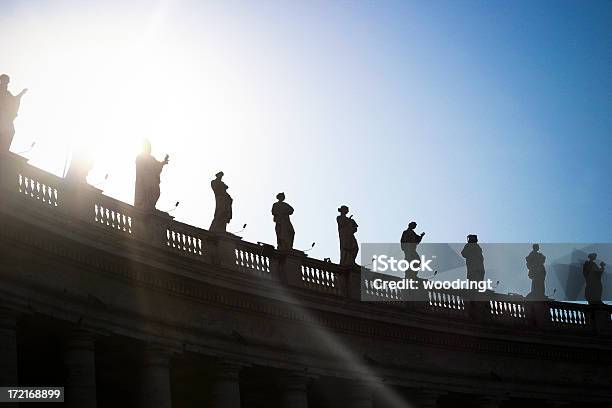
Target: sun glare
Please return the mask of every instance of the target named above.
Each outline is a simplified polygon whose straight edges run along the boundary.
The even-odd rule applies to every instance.
[[[162,18],[159,13],[139,29],[135,26],[95,27],[67,24],[65,30],[55,21],[53,27],[39,28],[37,33],[54,31],[57,38],[50,42],[44,34],[32,35],[30,47],[41,50],[36,62],[28,61],[20,72],[36,72],[26,76],[35,80],[22,84],[31,90],[23,101],[20,117],[16,122],[17,134],[12,150],[20,153],[36,141],[36,147],[26,154],[33,164],[62,175],[69,165],[72,152],[85,151],[95,162],[89,178],[90,183],[101,187],[111,196],[130,202],[132,191],[131,168],[145,138],[152,142],[154,155],[162,158],[167,152],[171,155],[185,141],[200,140],[207,134],[208,149],[220,139],[224,145],[219,151],[231,154],[232,147],[242,143],[239,138],[247,134],[246,118],[257,116],[257,112],[248,112],[254,106],[241,94],[242,105],[233,103],[232,86],[240,87],[230,69],[205,56],[215,52],[182,40],[178,35],[157,35],[155,30]],[[11,87],[13,91],[23,82],[13,81]],[[33,66],[44,61],[45,69]],[[108,182],[102,183],[108,173]],[[236,117],[246,119],[237,122]]]

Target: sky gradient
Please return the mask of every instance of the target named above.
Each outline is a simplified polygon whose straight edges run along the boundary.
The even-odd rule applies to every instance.
[[[249,224],[241,236],[250,241],[276,242],[270,209],[277,192],[284,191],[295,210],[296,248],[304,249],[317,242],[310,256],[338,258],[336,216],[339,205],[347,204],[359,225],[359,242],[396,242],[409,222],[415,220],[428,242],[463,242],[467,233],[477,233],[482,242],[611,242],[612,52],[612,2],[392,1],[213,1],[109,2],[89,1],[1,1],[0,6],[0,71],[10,74],[13,93],[26,86],[12,151],[21,152],[36,140],[37,146],[27,154],[33,164],[61,175],[72,145],[85,144],[99,156],[89,182],[98,184],[108,172],[104,193],[131,203],[133,199],[134,159],[143,137],[150,138],[158,158],[169,152],[171,161],[162,174],[162,191],[158,208],[168,210],[176,200],[182,202],[173,215],[179,220],[208,229],[215,207],[209,182],[222,169],[234,200],[234,219],[227,230],[236,231]]]

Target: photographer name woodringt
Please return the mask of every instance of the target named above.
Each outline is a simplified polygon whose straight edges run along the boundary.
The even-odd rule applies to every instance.
[[[482,281],[474,281],[466,279],[460,279],[439,281],[407,279],[407,278],[399,280],[386,280],[379,278],[372,280],[373,288],[379,290],[387,288],[393,290],[417,290],[422,289],[431,290],[435,289],[439,290],[444,289],[457,289],[476,290],[482,293],[488,290],[493,290],[493,282],[489,279]],[[424,286],[421,288],[420,283]]]

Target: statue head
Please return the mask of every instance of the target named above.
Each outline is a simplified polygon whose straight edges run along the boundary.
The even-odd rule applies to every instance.
[[[409,223],[408,228],[411,229],[415,229],[417,227],[417,223],[413,221]]]
[[[151,154],[151,144],[149,140],[148,139],[144,139],[143,144],[143,153],[150,154]]]
[[[344,205],[342,205],[342,206],[338,208],[338,212],[339,212],[344,215],[346,215],[349,211],[349,210],[348,206]]]
[[[224,176],[224,172],[223,171],[219,171],[221,172],[216,173],[215,177],[218,179],[220,179]]]
[[[285,196],[284,192],[280,192],[282,193],[278,193],[276,196],[277,199],[282,202],[283,201],[285,200]]]
[[[478,238],[476,234],[469,234],[471,235],[467,235],[467,242],[470,243],[476,243],[478,242]]]
[[[588,254],[588,259],[591,261],[595,261],[595,260],[597,257],[597,253],[592,253]]]
[[[10,77],[8,75],[4,74],[3,74],[1,75],[0,76],[0,84],[5,85],[7,85],[10,81]]]
[[[538,252],[540,248],[539,245],[540,244],[533,244],[532,247],[534,251]]]

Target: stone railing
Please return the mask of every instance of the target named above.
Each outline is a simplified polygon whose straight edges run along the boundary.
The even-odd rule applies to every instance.
[[[432,310],[441,312],[452,315],[467,316],[465,301],[459,294],[442,291],[429,290],[428,295],[429,305]]]
[[[303,287],[319,292],[332,294],[338,296],[344,296],[347,294],[346,277],[345,271],[336,264],[331,263],[305,257],[302,262],[300,270]]]
[[[554,301],[542,302],[528,302],[522,297],[488,293],[486,299],[475,300],[463,291],[425,291],[417,295],[416,301],[398,303],[403,299],[400,291],[374,288],[367,279],[363,280],[360,267],[342,267],[333,263],[310,258],[300,251],[277,251],[271,245],[247,242],[231,234],[214,234],[206,230],[176,221],[166,213],[158,211],[144,213],[127,204],[103,195],[101,191],[86,184],[75,184],[31,166],[21,157],[10,153],[0,155],[0,176],[1,198],[22,214],[30,208],[38,212],[58,212],[125,239],[133,239],[192,261],[210,264],[220,269],[252,276],[294,289],[330,297],[374,301],[371,307],[385,307],[375,304],[384,303],[392,307],[412,308],[405,304],[418,305],[418,309],[439,315],[491,324],[526,326],[548,330],[589,331],[612,336],[612,308]],[[367,271],[365,275],[372,276],[373,272]]]
[[[577,328],[589,327],[591,325],[590,314],[586,312],[583,306],[578,304],[565,303],[561,302],[549,302],[549,311],[552,325],[563,327],[563,326]]]
[[[93,218],[94,222],[106,228],[111,229],[126,234],[133,234],[133,218],[130,206],[106,196],[101,195],[93,202]]]
[[[206,254],[205,244],[210,234],[206,231],[196,227],[172,220],[165,229],[166,235],[166,243],[167,247],[181,254],[192,256],[196,258],[200,258]]]
[[[248,273],[267,279],[272,279],[271,270],[272,272],[271,255],[271,246],[261,245],[254,244],[242,241],[238,241],[235,250],[235,264],[238,269],[244,272]]]
[[[55,176],[31,166],[22,166],[19,170],[17,180],[19,192],[30,199],[35,200],[45,205],[52,207],[57,207],[59,202],[58,189],[62,181]]]
[[[374,283],[375,280],[380,278],[384,281],[397,281],[402,278],[392,278],[388,275],[381,274],[367,269],[364,272],[364,277],[362,281],[363,288],[362,293],[362,300],[385,302],[395,302],[402,301],[401,291],[397,289],[392,289],[388,287],[377,287]]]
[[[491,299],[488,304],[491,316],[495,320],[502,322],[526,324],[528,322],[526,308],[526,302],[518,300],[496,299]]]

